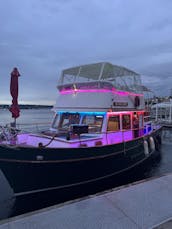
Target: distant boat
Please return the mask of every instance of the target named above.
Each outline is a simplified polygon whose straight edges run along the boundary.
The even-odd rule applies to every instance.
[[[1,127],[0,142],[0,167],[8,180],[15,193],[19,195],[57,189],[61,190],[66,189],[70,189],[102,180],[105,180],[113,176],[121,174],[143,163],[154,155],[159,148],[161,141],[161,132],[162,128],[149,120],[149,115],[145,109],[143,91],[140,75],[126,68],[108,63],[97,63],[93,64],[84,65],[63,70],[57,87],[59,92],[57,96],[57,102],[53,109],[55,114],[50,129],[41,133],[20,133],[14,128],[9,128]]]

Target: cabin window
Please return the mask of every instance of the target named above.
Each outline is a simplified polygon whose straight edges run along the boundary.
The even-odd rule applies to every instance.
[[[151,120],[150,117],[151,116],[145,116],[144,118],[144,122],[149,122]]]
[[[97,132],[101,132],[102,125],[103,121],[103,116],[101,115],[84,115],[82,120],[82,124],[88,125],[89,129],[89,133]]]
[[[63,113],[61,116],[60,122],[59,125],[59,129],[66,130],[70,127],[71,124],[79,124],[80,118],[80,117],[79,113],[71,113],[73,114],[69,113]]]
[[[141,113],[139,116],[139,127],[143,127],[143,115]]]
[[[116,131],[120,130],[120,120],[119,116],[110,116],[108,122],[107,131]]]
[[[122,129],[126,130],[131,129],[131,120],[130,115],[122,115]]]
[[[59,116],[60,115],[56,114],[53,121],[52,126],[52,128],[57,129],[59,122]]]

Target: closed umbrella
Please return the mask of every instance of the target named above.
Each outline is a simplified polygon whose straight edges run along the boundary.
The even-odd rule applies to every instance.
[[[15,67],[11,73],[10,91],[12,98],[12,104],[10,108],[10,112],[12,113],[12,117],[14,118],[14,122],[16,125],[16,117],[17,119],[20,115],[20,110],[18,104],[18,78],[20,75],[20,74],[17,68]]]

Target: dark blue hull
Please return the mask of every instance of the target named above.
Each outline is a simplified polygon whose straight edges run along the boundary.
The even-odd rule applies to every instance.
[[[0,146],[0,168],[3,172],[15,193],[21,194],[34,193],[40,191],[57,190],[61,190],[65,188],[69,189],[77,186],[90,184],[96,182],[105,180],[111,177],[125,172],[135,167],[149,159],[157,150],[151,150],[150,144],[149,147],[149,154],[145,154],[144,141],[145,140],[149,141],[149,137],[152,136],[155,142],[156,149],[159,147],[161,134],[161,128],[148,136],[139,138],[132,141],[113,145],[101,146],[86,148],[71,148],[69,149],[65,148],[61,149],[49,148],[27,148],[25,147],[11,148],[4,146]]]

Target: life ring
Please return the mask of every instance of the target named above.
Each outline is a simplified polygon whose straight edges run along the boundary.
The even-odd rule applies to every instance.
[[[140,100],[139,96],[136,96],[134,102],[135,107],[141,106],[140,105]]]
[[[149,154],[149,148],[148,143],[145,139],[144,141],[144,152],[145,156],[148,156]]]
[[[151,151],[155,151],[155,143],[153,138],[152,135],[149,139],[149,142]]]

